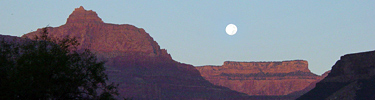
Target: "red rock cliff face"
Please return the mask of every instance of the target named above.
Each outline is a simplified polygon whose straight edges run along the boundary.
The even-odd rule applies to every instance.
[[[101,18],[98,17],[97,13],[91,10],[85,10],[81,5],[80,7],[75,9],[74,11],[69,17],[67,21],[67,23],[104,23]]]
[[[87,48],[96,53],[101,60],[105,60],[108,62],[105,64],[110,82],[115,82],[120,84],[119,88],[120,96],[136,99],[145,99],[149,100],[162,99],[229,99],[233,97],[239,97],[247,95],[222,87],[213,85],[200,76],[200,74],[193,66],[177,62],[173,60],[166,50],[160,48],[158,44],[153,39],[144,29],[138,28],[132,25],[122,24],[121,25],[104,23],[97,15],[94,11],[88,11],[81,7],[80,8],[76,8],[67,20],[66,24],[58,27],[47,27],[50,36],[58,38],[68,36],[77,38],[81,45],[77,48],[80,49]],[[24,38],[31,38],[35,35],[37,35],[43,30],[39,29],[36,31],[23,35]]]
[[[294,61],[270,62],[233,62],[227,61],[221,66],[208,66],[196,67],[204,78],[212,83],[216,85],[224,86],[237,91],[245,93],[249,95],[258,96],[277,96],[286,95],[293,92],[301,90],[305,88],[311,83],[319,79],[320,77],[310,72],[308,68],[308,62],[301,60],[296,60]]]
[[[132,25],[124,24],[121,25],[104,23],[97,15],[94,11],[88,11],[81,7],[80,8],[76,8],[67,20],[66,24],[56,28],[48,27],[48,31],[51,36],[60,38],[68,35],[71,37],[75,37],[79,39],[81,44],[80,48],[86,48],[103,53],[111,52],[112,55],[108,55],[105,57],[114,57],[120,55],[125,52],[140,53],[151,56],[156,56],[161,54],[165,54],[162,56],[170,57],[165,50],[161,50],[159,46],[148,33],[146,33],[144,29],[138,28]],[[36,34],[41,32],[41,29],[38,29],[37,31],[26,34],[21,37],[25,37],[32,38]]]

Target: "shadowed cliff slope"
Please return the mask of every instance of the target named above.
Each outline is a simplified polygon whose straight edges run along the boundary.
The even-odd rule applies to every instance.
[[[110,81],[119,83],[120,84],[119,88],[120,96],[136,99],[219,99],[225,99],[238,98],[246,95],[229,89],[224,87],[214,85],[205,80],[195,68],[191,65],[179,63],[173,60],[166,50],[162,49],[144,29],[138,28],[132,25],[122,24],[121,25],[104,23],[97,15],[94,11],[86,10],[82,7],[76,8],[67,20],[66,24],[56,27],[47,27],[50,36],[58,38],[68,36],[77,38],[80,43],[79,49],[87,48],[96,53],[99,58],[107,61],[106,66]],[[22,37],[32,39],[33,35],[37,35],[43,30],[39,29],[36,31],[23,35]]]
[[[330,74],[321,81],[317,83],[315,88],[310,91],[297,99],[300,100],[307,100],[305,99],[314,100],[330,99],[341,100],[370,100],[375,98],[375,85],[375,51],[371,51],[367,52],[357,53],[352,54],[348,54],[341,57],[332,68]]]

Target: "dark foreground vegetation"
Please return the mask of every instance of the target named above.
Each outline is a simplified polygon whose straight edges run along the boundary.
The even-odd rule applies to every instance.
[[[104,73],[105,69],[103,65],[104,62],[97,61],[96,56],[87,49],[76,49],[79,44],[75,38],[66,37],[61,39],[57,38],[49,37],[45,27],[43,32],[32,40],[22,39],[25,40],[21,42],[11,41],[5,41],[4,38],[0,40],[0,100],[9,99],[17,100],[28,99],[43,99],[41,100],[50,99],[114,99],[114,96],[118,94],[116,87],[118,86],[113,83],[105,83],[108,79],[107,75]]]

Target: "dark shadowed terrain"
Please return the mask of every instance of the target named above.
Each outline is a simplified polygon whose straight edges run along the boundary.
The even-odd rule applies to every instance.
[[[339,100],[370,100],[375,98],[374,93],[375,95],[375,87],[374,83],[375,77],[375,51],[364,52],[344,55],[336,63],[333,67],[331,71],[326,78],[316,84],[316,87],[302,96],[297,99],[300,100],[304,100],[308,99],[313,100],[332,99]]]

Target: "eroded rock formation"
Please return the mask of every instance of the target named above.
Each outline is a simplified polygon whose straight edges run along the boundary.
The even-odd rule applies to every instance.
[[[136,26],[125,24],[120,25],[104,23],[97,15],[94,11],[88,11],[81,7],[80,8],[76,8],[67,20],[66,24],[56,27],[47,27],[50,36],[57,38],[68,36],[77,38],[80,44],[79,49],[87,48],[95,52],[100,59],[107,61],[106,66],[110,81],[115,82],[120,84],[119,88],[120,96],[128,98],[153,100],[160,99],[225,99],[236,98],[248,95],[241,93],[220,86],[216,86],[205,80],[195,68],[191,65],[179,63],[173,60],[166,50],[160,48],[158,44],[153,39],[144,29],[135,27]],[[24,38],[33,38],[33,35],[38,35],[43,30],[39,29],[36,31],[23,35]]]
[[[308,62],[301,60],[292,60],[294,61],[271,62],[237,62],[227,61],[221,66],[208,66],[196,67],[204,78],[212,83],[216,85],[224,86],[237,91],[245,93],[252,96],[280,96],[289,94],[298,91],[300,91],[307,87],[312,83],[322,78],[321,77],[310,72],[308,68]]]

